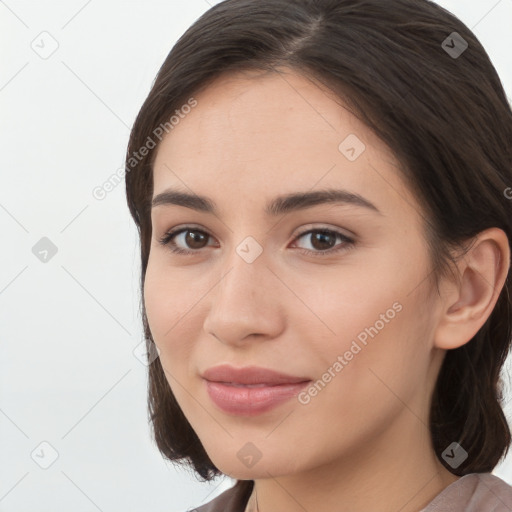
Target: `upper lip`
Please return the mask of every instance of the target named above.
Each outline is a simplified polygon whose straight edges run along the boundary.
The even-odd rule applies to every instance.
[[[227,365],[221,365],[207,369],[201,376],[208,381],[241,384],[266,384],[271,385],[288,384],[309,381],[310,379],[306,377],[298,377],[285,374],[266,368],[254,366],[250,366],[237,368]]]

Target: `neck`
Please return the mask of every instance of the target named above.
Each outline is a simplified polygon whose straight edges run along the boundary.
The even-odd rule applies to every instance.
[[[410,411],[406,411],[404,422],[409,424],[387,431],[371,446],[367,444],[359,449],[314,469],[291,475],[255,479],[254,487],[245,512],[295,512],[299,510],[314,510],[318,512],[402,512],[419,512],[443,490],[459,478],[444,468],[435,455],[428,430]]]

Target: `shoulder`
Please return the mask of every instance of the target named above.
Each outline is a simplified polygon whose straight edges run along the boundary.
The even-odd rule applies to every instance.
[[[482,508],[482,510],[489,510],[495,512],[510,512],[512,509],[512,486],[507,483],[497,476],[490,473],[479,473],[478,478],[479,482],[476,491],[476,506],[480,503],[488,509]]]
[[[490,473],[470,473],[460,478],[442,491],[422,512],[437,512],[449,508],[455,512],[508,512],[512,511],[512,487],[500,478]]]
[[[254,481],[239,480],[234,486],[228,489],[212,500],[207,503],[192,509],[188,512],[244,512],[254,485]]]

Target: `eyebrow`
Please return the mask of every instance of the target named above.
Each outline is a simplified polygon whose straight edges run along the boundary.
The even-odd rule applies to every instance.
[[[384,214],[371,202],[359,194],[340,189],[323,189],[325,190],[292,193],[276,197],[267,203],[265,209],[266,216],[277,216],[291,212],[310,208],[322,204],[345,204],[368,209],[380,215]],[[151,204],[152,208],[162,205],[176,205],[211,214],[218,215],[218,209],[216,203],[210,198],[173,189],[167,189],[154,197]]]

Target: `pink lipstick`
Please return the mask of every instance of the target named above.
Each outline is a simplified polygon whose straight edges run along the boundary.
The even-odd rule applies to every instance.
[[[251,416],[263,413],[273,408],[295,396],[312,380],[307,377],[298,377],[285,374],[264,368],[252,366],[241,368],[235,368],[228,365],[220,365],[207,370],[201,375],[205,380],[207,391],[212,401],[223,411],[231,414]]]

